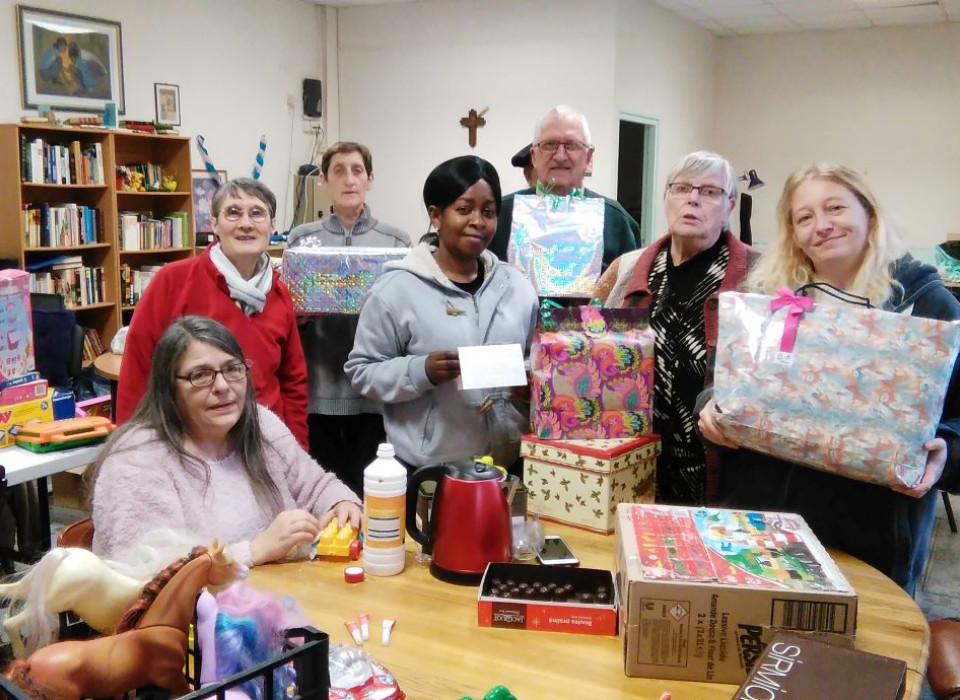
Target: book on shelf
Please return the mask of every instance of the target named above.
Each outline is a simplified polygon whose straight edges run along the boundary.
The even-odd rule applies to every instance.
[[[102,213],[99,209],[73,203],[58,205],[43,202],[33,203],[27,202],[22,205],[22,229],[24,244],[28,247],[50,247],[75,246],[103,242]]]
[[[137,304],[155,274],[161,269],[164,265],[142,265],[136,268],[124,263],[120,271],[122,305],[127,306],[133,306]]]
[[[66,308],[76,308],[104,302],[106,298],[104,283],[103,267],[85,267],[81,265],[75,267],[55,270],[30,272],[30,291],[35,293],[58,294],[63,295]]]
[[[187,213],[180,211],[154,215],[150,213],[124,211],[119,213],[119,237],[121,250],[130,251],[189,247],[189,221]]]
[[[79,255],[57,255],[52,257],[29,262],[25,265],[25,269],[29,272],[45,270],[56,270],[71,269],[83,266],[83,258]]]
[[[756,661],[748,676],[734,696],[734,700],[789,700],[793,699],[842,700],[860,699],[879,700],[901,700],[905,689],[906,663],[902,660],[828,644],[805,635],[779,631]]]
[[[92,361],[104,352],[104,348],[98,332],[93,328],[84,328],[84,361]]]
[[[41,138],[30,139],[22,132],[20,136],[21,162],[21,181],[33,184],[85,185],[94,184],[104,184],[102,146],[98,141],[85,145],[74,139],[68,143],[50,143]]]

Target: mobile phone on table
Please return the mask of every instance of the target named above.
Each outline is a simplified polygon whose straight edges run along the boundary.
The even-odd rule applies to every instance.
[[[551,535],[545,537],[543,547],[538,555],[538,559],[542,565],[561,566],[577,566],[581,563],[579,560],[560,536]]]

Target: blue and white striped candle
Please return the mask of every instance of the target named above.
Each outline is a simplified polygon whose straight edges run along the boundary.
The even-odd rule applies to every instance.
[[[211,159],[208,151],[205,145],[203,135],[197,135],[196,139],[203,163],[210,176],[218,186],[222,184],[220,181],[220,177]]]
[[[258,180],[260,177],[263,166],[266,147],[266,137],[264,133],[261,137],[259,142],[258,149],[253,170],[253,179]]]

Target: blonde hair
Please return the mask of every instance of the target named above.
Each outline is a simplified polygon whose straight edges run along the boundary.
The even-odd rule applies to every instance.
[[[776,239],[764,253],[747,278],[745,285],[748,290],[774,296],[777,289],[784,286],[794,289],[819,279],[812,263],[796,242],[793,226],[792,200],[797,188],[808,180],[817,179],[833,182],[847,188],[865,209],[869,222],[865,254],[853,282],[845,291],[867,298],[877,307],[882,307],[899,285],[891,275],[893,264],[906,252],[902,240],[886,221],[874,195],[861,175],[844,166],[828,163],[818,163],[799,169],[788,177],[777,207],[778,232]]]

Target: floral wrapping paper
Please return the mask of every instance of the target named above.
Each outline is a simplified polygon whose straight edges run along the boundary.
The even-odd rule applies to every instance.
[[[715,370],[714,400],[719,411],[718,424],[726,438],[750,449],[855,479],[890,486],[912,486],[923,476],[927,454],[921,446],[935,435],[960,342],[960,322],[937,321],[882,310],[817,302],[798,316],[792,353],[781,348],[788,308],[770,312],[774,297],[725,291],[719,295],[719,331]]]
[[[508,262],[522,271],[530,279],[540,297],[591,297],[602,267],[605,202],[602,198],[566,197],[547,195],[518,195],[514,197],[511,232],[507,252]]]
[[[300,248],[286,249],[283,254],[281,276],[291,295],[295,311],[299,314],[359,314],[364,295],[382,272],[384,263],[404,258],[410,251],[405,248],[347,247]]]
[[[524,479],[528,492],[528,511],[539,514],[542,518],[580,527],[603,534],[611,534],[615,529],[618,503],[654,503],[657,457],[661,451],[661,442],[657,435],[641,438],[549,441],[526,435],[521,444],[521,455],[524,459]]]
[[[593,305],[573,308],[544,310],[534,338],[531,354],[531,421],[534,433],[538,438],[555,439],[625,438],[649,435],[652,431],[653,382],[655,332],[649,327],[644,313],[634,309],[604,309]]]

